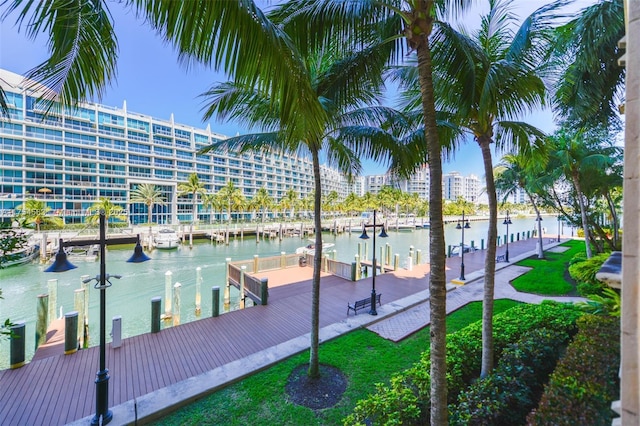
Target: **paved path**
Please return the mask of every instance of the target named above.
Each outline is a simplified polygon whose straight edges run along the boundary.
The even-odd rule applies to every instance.
[[[296,284],[276,286],[270,290],[269,305],[255,307],[166,329],[156,334],[149,333],[125,339],[121,348],[107,347],[107,366],[110,370],[109,403],[114,416],[112,424],[128,424],[152,418],[276,363],[309,347],[311,280],[304,279]],[[19,369],[0,371],[0,424],[22,425],[43,424],[87,424],[94,412],[95,390],[94,380],[98,362],[98,348],[94,347],[71,355],[57,355],[34,361]],[[412,271],[404,270],[377,276],[376,287],[383,303],[375,317],[367,314],[346,315],[346,302],[363,298],[371,293],[371,277],[354,283],[332,276],[322,277],[320,316],[320,341],[326,341],[358,328],[387,323],[389,328],[404,329],[404,333],[410,333],[428,324],[428,279],[428,265],[421,265]],[[482,293],[481,280],[485,251],[465,254],[468,285],[449,291],[451,306],[467,304],[471,297],[479,299]],[[509,244],[512,260],[533,254],[536,240],[530,239]],[[460,258],[447,259],[447,280],[458,278]],[[545,249],[556,244],[545,238]],[[414,317],[423,316],[407,324],[410,312]],[[301,280],[298,274],[281,274]],[[501,271],[513,267],[500,263]],[[299,268],[306,274],[312,268]],[[501,279],[508,276],[501,272]]]

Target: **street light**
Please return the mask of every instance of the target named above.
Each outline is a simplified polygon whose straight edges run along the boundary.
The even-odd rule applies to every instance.
[[[560,237],[561,231],[560,232],[561,222],[561,216],[559,215],[557,216],[558,224],[558,233],[557,242],[560,242],[561,235]]]
[[[509,210],[508,212],[507,210],[505,219],[503,223],[505,226],[506,224],[506,244],[505,261],[509,263],[509,225],[513,223],[512,222],[509,215]]]
[[[459,280],[464,281],[466,280],[464,274],[464,229],[469,229],[470,225],[468,220],[465,221],[464,209],[462,212],[462,221],[459,220],[455,229],[462,230],[461,239],[461,260],[460,275]]]
[[[100,369],[97,373],[96,384],[96,413],[91,421],[92,425],[100,424],[105,425],[112,420],[113,414],[108,408],[108,387],[109,375],[106,366],[106,288],[111,286],[110,278],[118,278],[122,276],[106,274],[105,250],[107,245],[136,243],[134,253],[126,262],[140,263],[150,259],[144,254],[139,237],[123,237],[106,240],[106,226],[105,211],[101,210],[99,216],[100,232],[98,240],[69,241],[65,242],[60,239],[58,252],[55,261],[45,272],[63,272],[77,268],[68,261],[64,247],[72,246],[100,244],[100,274],[94,278],[86,279],[84,283],[96,279],[95,288],[100,290]]]
[[[369,236],[367,235],[366,228],[369,227],[373,228],[373,246],[372,267],[373,269],[372,276],[371,307],[369,313],[371,315],[377,315],[376,304],[376,291],[375,287],[376,271],[376,237],[375,233],[378,226],[383,227],[378,237],[385,238],[388,236],[386,232],[383,224],[377,225],[376,222],[376,210],[373,211],[373,225],[367,225],[363,223],[363,232],[360,237],[362,239],[369,239]]]

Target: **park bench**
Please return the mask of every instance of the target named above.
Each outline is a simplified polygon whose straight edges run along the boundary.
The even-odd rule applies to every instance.
[[[503,253],[503,255],[498,255],[496,258],[496,262],[506,262],[506,257]]]
[[[358,310],[370,307],[371,303],[371,297],[367,297],[367,298],[360,300],[356,301],[352,306],[349,302],[348,305],[347,315],[349,315],[349,311],[352,310],[354,311],[354,315],[357,315]],[[381,305],[380,298],[381,294],[376,294],[375,298],[376,302],[377,305]]]

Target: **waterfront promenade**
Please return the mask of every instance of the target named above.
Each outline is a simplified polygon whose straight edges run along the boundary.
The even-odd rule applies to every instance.
[[[309,343],[311,288],[311,267],[272,272],[268,280],[276,285],[270,287],[269,305],[252,307],[174,327],[169,327],[156,334],[149,333],[125,339],[121,348],[107,347],[106,363],[111,377],[109,384],[109,405],[114,415],[112,424],[129,424],[154,418],[175,407],[267,367],[285,358],[308,349]],[[95,374],[98,369],[98,346],[69,355],[63,355],[62,347],[57,355],[39,357],[20,369],[0,371],[0,425],[59,425],[71,423],[87,424],[95,411]],[[378,316],[371,316],[364,312],[347,316],[347,303],[369,296],[371,291],[371,277],[354,283],[331,275],[322,276],[320,316],[321,341],[325,341],[358,328],[367,327],[392,340],[398,340],[428,324],[428,265],[419,265],[411,271],[403,270],[376,276],[376,289],[381,295],[382,306],[378,310]],[[460,287],[450,285],[448,296],[448,310],[461,306],[481,295],[485,251],[464,254],[467,285]],[[509,289],[508,281],[517,268],[505,263],[499,263],[496,278],[496,297],[518,298],[514,294],[503,296]],[[536,239],[529,239],[509,243],[511,261],[534,254]],[[460,257],[447,259],[447,280],[459,277]],[[557,245],[548,236],[545,240],[545,250]],[[540,297],[523,295],[523,301],[539,302]]]

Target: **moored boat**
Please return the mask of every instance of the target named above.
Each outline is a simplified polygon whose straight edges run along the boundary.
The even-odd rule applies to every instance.
[[[153,243],[155,248],[168,250],[173,249],[177,249],[181,243],[180,239],[177,234],[174,230],[168,228],[164,228],[159,230],[154,236]]]
[[[40,253],[40,246],[36,244],[29,244],[14,250],[10,252],[5,255],[5,261],[2,262],[2,267],[6,267],[15,266],[27,263],[39,257]]]

